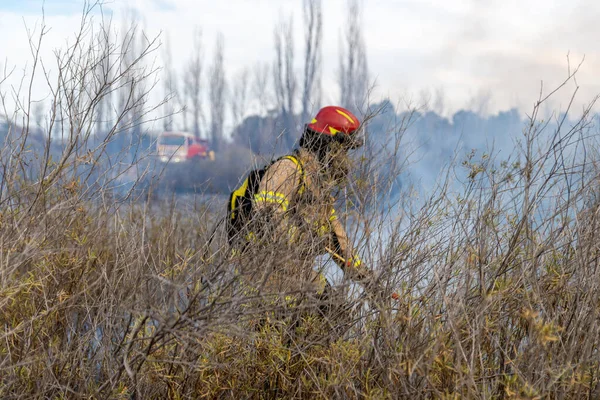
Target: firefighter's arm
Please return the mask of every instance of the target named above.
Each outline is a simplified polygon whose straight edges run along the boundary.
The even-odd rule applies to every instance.
[[[254,206],[258,214],[268,214],[271,221],[279,225],[273,227],[280,233],[287,232],[290,228],[285,217],[291,201],[298,188],[300,177],[300,173],[294,162],[288,159],[283,159],[278,161],[268,168],[260,183],[257,191],[254,197]]]
[[[333,257],[336,262],[351,279],[363,282],[370,282],[373,277],[373,273],[364,265],[359,257],[353,250],[346,232],[343,226],[337,217],[337,214],[333,208],[329,219],[332,231],[334,248],[338,255],[337,257]]]
[[[372,270],[368,269],[362,262],[351,248],[350,242],[344,228],[338,219],[333,207],[330,217],[330,224],[332,231],[336,254],[332,254],[338,265],[343,269],[345,273],[349,274],[350,278],[361,283],[365,289],[369,291],[374,290],[378,293],[381,292],[374,274]],[[392,292],[391,299],[398,300],[401,296],[396,292]]]

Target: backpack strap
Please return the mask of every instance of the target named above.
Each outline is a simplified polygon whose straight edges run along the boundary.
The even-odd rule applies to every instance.
[[[248,194],[251,198],[254,194],[253,192],[268,167],[258,170],[251,171],[240,187],[239,187],[230,194],[228,205],[229,217],[231,221],[235,220],[239,212],[238,208],[241,206],[240,201],[243,203]],[[305,174],[303,166],[296,155],[288,155],[282,157],[277,160],[287,159],[293,162],[300,170],[300,174],[298,194],[300,195],[304,193],[305,189]]]
[[[236,217],[237,199],[243,197],[245,194],[248,187],[248,185],[249,177],[247,177],[243,183],[239,188],[232,192],[230,196],[229,203],[230,218],[232,221]]]

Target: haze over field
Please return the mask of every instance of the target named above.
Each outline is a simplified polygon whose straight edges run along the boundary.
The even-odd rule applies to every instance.
[[[94,24],[111,21],[110,33],[121,38],[128,23],[137,24],[147,39],[157,38],[162,45],[145,61],[160,69],[150,97],[157,103],[165,97],[172,97],[170,104],[149,113],[139,131],[155,133],[164,130],[187,130],[209,139],[220,138],[249,149],[260,156],[288,151],[304,121],[322,105],[338,103],[351,107],[352,100],[341,101],[344,82],[356,81],[354,99],[365,95],[370,87],[370,105],[389,99],[393,109],[371,133],[379,137],[394,118],[414,106],[420,111],[407,137],[415,147],[413,158],[421,163],[411,168],[415,178],[431,185],[443,165],[452,159],[455,148],[463,155],[475,148],[509,152],[541,92],[546,96],[585,59],[577,75],[578,92],[570,113],[574,119],[600,90],[600,81],[594,72],[600,70],[600,50],[594,41],[600,32],[594,16],[600,15],[600,5],[594,0],[544,2],[540,1],[435,1],[431,2],[368,0],[356,1],[357,11],[346,0],[323,1],[315,55],[315,70],[309,96],[304,96],[307,16],[303,10],[303,2],[266,0],[217,2],[182,0],[113,0],[91,10]],[[4,57],[0,60],[8,77],[0,84],[5,93],[6,114],[12,115],[16,101],[15,93],[21,88],[21,101],[33,63],[26,33],[39,34],[44,10],[47,30],[39,53],[52,80],[57,69],[52,62],[54,50],[73,42],[85,3],[81,0],[39,1],[4,0],[0,6],[0,48]],[[49,91],[39,67],[31,89],[37,121],[42,127],[50,101]],[[556,117],[567,108],[576,85],[573,80],[545,102],[539,113],[545,118]],[[237,182],[234,177],[251,164],[248,154],[235,158],[242,166],[224,180],[220,190],[226,192]],[[341,73],[348,61],[348,42],[355,43],[357,60],[364,60],[353,73]],[[281,90],[276,88],[276,31],[282,49]],[[191,88],[191,65],[198,67],[197,108]],[[289,134],[276,147],[272,139],[286,129]],[[108,105],[99,117],[108,122],[114,118]],[[355,37],[348,39],[349,27],[356,23],[360,30]],[[174,112],[175,116],[153,120]],[[123,147],[117,139],[115,150]]]

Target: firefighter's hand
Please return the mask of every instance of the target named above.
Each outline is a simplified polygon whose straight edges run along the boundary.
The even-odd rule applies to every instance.
[[[344,264],[344,268],[350,275],[352,279],[362,283],[365,282],[374,280],[374,276],[373,271],[365,267],[365,266],[357,255],[355,255],[350,258],[345,260]]]

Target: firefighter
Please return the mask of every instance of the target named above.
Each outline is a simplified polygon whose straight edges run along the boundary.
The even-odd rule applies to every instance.
[[[288,266],[277,269],[269,269],[276,262],[264,262],[264,276],[277,284],[272,288],[278,291],[313,291],[325,297],[331,289],[323,274],[313,270],[315,255],[329,253],[349,278],[366,286],[373,281],[373,274],[362,262],[352,245],[334,207],[336,190],[343,186],[348,175],[350,166],[349,150],[362,146],[362,140],[359,136],[360,120],[347,109],[335,106],[328,106],[321,109],[310,123],[306,124],[297,149],[290,155],[280,158],[264,169],[252,171],[244,183],[232,193],[229,202],[229,236],[231,244],[241,252],[254,248],[264,249],[266,244],[276,242],[290,246],[294,259],[287,262],[281,260],[282,254],[278,255],[280,263]]]

